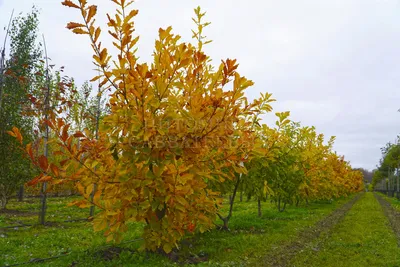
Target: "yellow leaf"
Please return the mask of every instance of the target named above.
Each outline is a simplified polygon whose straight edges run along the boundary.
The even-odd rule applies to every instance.
[[[181,205],[185,206],[189,203],[185,200],[186,199],[181,196],[177,195],[176,198],[176,199]]]
[[[76,34],[88,34],[90,33],[86,31],[81,28],[74,28],[72,31]]]
[[[89,81],[92,82],[93,82],[98,80],[104,76],[100,75],[98,76],[96,76]]]
[[[114,236],[111,234],[107,236],[106,241],[106,242],[110,242],[114,240]]]
[[[166,253],[170,253],[172,250],[172,245],[168,243],[166,243],[163,245],[163,249]]]
[[[98,27],[95,32],[94,44],[95,42],[96,44],[101,33],[101,31],[100,27]]]

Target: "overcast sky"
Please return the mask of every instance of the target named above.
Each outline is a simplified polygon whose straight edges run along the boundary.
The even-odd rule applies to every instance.
[[[379,161],[381,148],[389,141],[393,142],[400,129],[400,89],[400,1],[396,0],[205,0],[198,1],[179,0],[138,0],[134,7],[140,9],[136,22],[137,31],[141,36],[139,44],[139,54],[142,60],[150,60],[159,27],[172,26],[175,33],[179,33],[187,41],[191,35],[193,9],[199,4],[207,13],[206,20],[213,22],[205,34],[214,41],[205,50],[219,64],[220,59],[237,58],[240,64],[240,73],[253,80],[256,85],[247,92],[250,98],[257,97],[260,92],[271,92],[278,101],[273,106],[275,111],[291,111],[292,119],[306,125],[313,125],[328,137],[334,134],[337,138],[334,149],[351,162],[352,166],[373,169]],[[60,0],[0,0],[0,40],[4,39],[5,32],[2,27],[6,25],[13,8],[16,13],[29,11],[34,4],[40,8],[40,30],[46,37],[49,55],[54,64],[66,66],[66,73],[80,83],[92,77],[91,51],[86,38],[72,34],[64,27],[67,22],[79,19],[75,10],[61,6]],[[99,14],[115,10],[110,0],[88,0],[99,5]],[[272,113],[266,118],[267,122],[274,120]]]

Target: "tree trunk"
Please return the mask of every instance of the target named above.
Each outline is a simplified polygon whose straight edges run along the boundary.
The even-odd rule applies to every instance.
[[[243,202],[243,190],[241,190],[240,193],[240,202]]]
[[[48,59],[46,42],[43,34],[43,41],[46,59],[46,85],[47,85],[44,102],[44,111],[45,120],[46,122],[49,118],[50,104],[50,85],[49,66]],[[42,186],[41,187],[41,200],[39,216],[39,224],[44,225],[45,223],[47,204],[47,182],[43,182]],[[44,157],[48,158],[49,150],[48,145],[50,130],[48,125],[46,123],[45,127],[44,146]]]
[[[18,197],[18,201],[21,202],[23,201],[24,195],[24,185],[21,185],[19,188]]]
[[[259,197],[258,199],[258,217],[262,217],[261,205],[261,201]]]
[[[278,200],[278,209],[280,212],[281,208],[281,199],[279,195]]]
[[[287,204],[287,202],[284,202],[284,206],[283,207],[282,212],[286,210],[285,209]]]
[[[91,200],[93,203],[94,196],[97,189],[97,184],[93,184],[93,189],[91,193]],[[90,208],[90,212],[89,213],[90,217],[93,217],[95,212],[95,207],[93,204]]]
[[[297,198],[296,203],[296,207],[298,207],[299,206],[300,198]]]
[[[1,197],[0,209],[2,210],[5,210],[6,208],[6,206],[8,202],[8,198],[4,195],[2,196]]]
[[[235,185],[233,193],[230,197],[230,204],[229,202],[230,207],[228,215],[225,217],[224,217],[218,213],[218,217],[223,221],[223,225],[222,229],[225,230],[229,230],[228,225],[230,219],[232,215],[233,210],[233,206],[236,195],[241,179],[241,173],[240,175],[237,179],[237,181]]]
[[[278,202],[278,210],[279,212],[283,212],[284,211],[286,207],[287,201],[283,199],[282,200],[280,196],[279,195]],[[282,204],[283,202],[283,206],[282,208]]]
[[[249,195],[251,194],[247,195],[247,201],[248,203],[251,199],[251,195]]]
[[[99,125],[101,113],[100,107],[101,105],[101,100],[102,96],[101,93],[101,89],[100,84],[99,84],[97,96],[97,102],[96,119],[96,123],[95,136],[97,141],[99,138]],[[97,184],[93,184],[93,189],[91,193],[90,198],[91,202],[93,203],[95,194],[97,189]],[[92,205],[90,208],[90,217],[93,217],[95,212],[95,205]]]
[[[228,225],[229,220],[228,217],[226,217],[222,219],[223,223],[222,230],[228,231],[229,230]]]

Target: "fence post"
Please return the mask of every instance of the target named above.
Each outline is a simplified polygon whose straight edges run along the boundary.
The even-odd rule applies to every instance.
[[[386,195],[389,196],[389,188],[390,182],[388,178],[386,180],[385,178],[386,190]]]

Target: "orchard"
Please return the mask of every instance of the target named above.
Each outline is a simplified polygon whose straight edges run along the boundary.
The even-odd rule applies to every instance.
[[[14,114],[15,120],[1,128],[0,148],[4,150],[10,143],[28,171],[24,174],[25,180],[13,184],[13,194],[17,187],[25,183],[27,194],[41,194],[41,223],[45,226],[46,195],[75,194],[69,205],[91,210],[87,217],[95,232],[100,232],[108,244],[122,244],[129,233],[131,223],[142,225],[140,250],[170,256],[183,249],[186,239],[232,230],[231,223],[243,201],[257,201],[254,209],[260,219],[270,216],[264,207],[273,207],[276,218],[321,203],[343,202],[348,199],[358,200],[364,188],[364,175],[334,150],[335,137],[327,137],[312,126],[305,126],[290,117],[290,112],[273,112],[274,99],[271,92],[262,92],[258,98],[249,99],[247,93],[254,85],[253,81],[239,73],[239,62],[235,59],[213,59],[206,53],[209,41],[204,34],[210,24],[200,7],[194,9],[194,28],[191,42],[185,41],[169,27],[159,29],[150,63],[139,59],[139,37],[135,28],[135,20],[138,15],[134,1],[112,0],[116,9],[116,13],[98,14],[97,6],[85,0],[64,0],[62,4],[67,15],[78,14],[81,20],[68,22],[65,27],[77,36],[70,36],[74,43],[85,37],[91,43],[93,64],[98,74],[79,88],[74,80],[63,75],[63,69],[53,73],[44,59],[35,69],[24,68],[17,64],[5,72],[6,82],[18,76],[21,89],[28,80],[32,86],[18,91],[24,103],[20,110],[12,110],[13,102],[0,98],[0,115]],[[387,171],[398,167],[398,150],[389,148],[380,170],[375,174],[374,185],[379,182]],[[0,188],[2,206],[6,207],[10,194],[5,188],[12,169],[0,167]],[[100,27],[95,20],[99,17],[107,17],[107,27]],[[265,117],[274,118],[275,124],[266,124]],[[9,94],[2,83],[0,96]],[[104,40],[112,38],[112,46],[106,47]],[[16,166],[15,160],[8,163],[1,166]],[[376,202],[367,195],[362,201]],[[39,125],[32,134],[32,123]]]
[[[88,132],[74,131],[70,124],[57,114],[43,121],[55,135],[52,139],[54,157],[41,155],[35,159],[28,143],[26,151],[33,163],[41,169],[41,174],[33,179],[29,184],[73,182],[84,200],[75,202],[80,207],[94,205],[102,211],[93,218],[93,226],[96,231],[104,230],[108,240],[121,241],[128,221],[145,221],[146,225],[143,235],[146,249],[154,250],[160,247],[168,254],[184,236],[195,231],[203,232],[210,229],[220,212],[223,191],[233,187],[232,206],[239,183],[261,200],[269,194],[277,204],[279,210],[284,211],[286,204],[296,201],[315,199],[327,199],[360,191],[363,187],[361,174],[352,171],[350,166],[339,156],[332,152],[332,139],[324,146],[324,136],[316,133],[314,128],[304,127],[290,121],[287,113],[277,114],[276,129],[261,123],[260,115],[271,112],[271,93],[261,94],[260,98],[250,102],[244,93],[254,83],[238,73],[238,63],[233,59],[222,60],[219,66],[214,67],[210,57],[205,54],[204,49],[208,41],[203,38],[203,31],[208,25],[200,8],[195,9],[195,21],[197,29],[193,31],[194,44],[182,42],[180,36],[173,33],[172,28],[160,29],[151,63],[140,63],[136,55],[138,38],[135,34],[134,18],[139,11],[131,8],[133,1],[114,1],[118,9],[115,15],[108,14],[108,32],[114,39],[113,43],[119,54],[113,57],[101,43],[102,29],[96,26],[97,6],[88,4],[85,0],[75,1],[63,1],[63,5],[74,9],[82,15],[82,22],[71,22],[66,25],[73,33],[87,36],[92,42],[94,64],[101,71],[101,75],[94,77],[91,81],[101,80],[100,87],[112,91],[108,102],[109,112],[101,121],[98,136],[94,136]],[[18,129],[14,128],[10,133],[22,143],[22,137]]]

